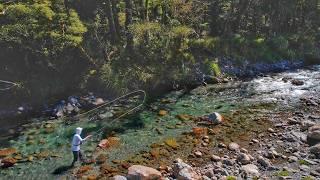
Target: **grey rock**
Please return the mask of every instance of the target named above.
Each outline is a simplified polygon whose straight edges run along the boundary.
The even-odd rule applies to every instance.
[[[310,167],[309,167],[305,165],[302,165],[299,167],[301,171],[305,171],[306,172],[310,170]]]
[[[249,155],[242,153],[241,152],[238,156],[237,161],[240,162],[240,163],[245,165],[250,163],[251,161],[251,159]]]
[[[315,125],[309,128],[307,137],[308,143],[314,145],[312,144],[320,143],[320,124],[316,124],[318,125]]]
[[[288,159],[289,162],[297,162],[298,160],[299,159],[295,156],[290,156]]]
[[[222,163],[228,166],[231,166],[235,164],[235,161],[230,159],[224,158],[223,160],[222,158]]]
[[[320,143],[319,143],[311,147],[309,148],[311,149],[309,149],[312,154],[316,155],[320,155]]]
[[[262,166],[266,168],[271,166],[271,162],[267,159],[263,158],[262,156],[258,156],[257,161],[258,163],[262,165]]]
[[[213,155],[212,154],[211,159],[212,161],[216,161],[217,162],[221,160],[221,158],[219,156]]]
[[[236,143],[233,142],[228,145],[229,150],[234,151],[235,151],[239,150],[240,146]]]
[[[112,180],[127,180],[127,178],[123,176],[117,175],[113,177],[112,176]]]
[[[257,166],[253,164],[249,164],[242,166],[241,169],[246,175],[246,177],[259,177],[260,175],[259,171]]]

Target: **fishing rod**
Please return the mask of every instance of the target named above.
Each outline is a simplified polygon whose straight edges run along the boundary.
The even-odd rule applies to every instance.
[[[0,80],[0,83],[9,84],[9,87],[1,88],[0,87],[0,91],[4,91],[12,89],[12,88],[17,86],[18,87],[22,85],[19,84],[14,82],[2,80]]]
[[[143,93],[143,99],[141,103],[134,107],[123,113],[119,116],[111,120],[108,124],[114,123],[114,122],[131,113],[138,109],[144,105],[146,100],[147,94],[144,90],[135,90],[137,91],[130,92],[117,98],[113,100],[102,104],[97,107],[90,110],[86,112],[76,115],[75,118],[86,117],[84,116],[88,115],[93,112],[98,111],[98,112],[93,115],[93,116],[88,118],[89,121],[93,120],[93,119],[99,115],[99,111],[98,110],[111,105],[119,100],[127,98],[135,94]],[[101,134],[106,127],[106,125],[103,126],[92,134],[90,134],[94,137],[96,137]],[[55,139],[57,140],[60,136],[58,134]],[[68,126],[75,125],[73,124],[69,124],[71,125],[66,125]],[[64,117],[61,122],[63,122]],[[84,120],[81,122],[85,122]]]

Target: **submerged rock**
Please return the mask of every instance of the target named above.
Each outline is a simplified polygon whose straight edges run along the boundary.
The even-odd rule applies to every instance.
[[[103,149],[108,148],[115,147],[119,145],[120,143],[120,138],[116,137],[109,137],[109,138],[101,140],[99,144],[97,145],[101,148],[105,148]]]
[[[140,180],[161,179],[160,178],[162,177],[161,172],[158,171],[158,170],[148,167],[140,165],[134,165],[130,167],[129,166],[128,173],[128,179],[131,180],[139,179]]]
[[[291,84],[296,86],[300,86],[304,85],[304,82],[300,80],[295,79],[291,81]]]
[[[4,148],[6,149],[1,149],[0,152],[0,157],[4,157],[9,156],[18,152],[17,151],[15,148]]]
[[[177,149],[179,145],[178,144],[176,140],[177,139],[171,138],[165,140],[165,144],[174,149]]]
[[[6,168],[14,166],[15,163],[16,165],[17,161],[17,160],[13,158],[5,158],[1,160],[1,166],[2,168]]]
[[[179,120],[183,121],[187,121],[191,119],[192,117],[188,115],[184,114],[180,114],[176,116]]]
[[[103,164],[107,159],[105,155],[101,154],[97,156],[96,159],[96,163],[99,164]]]
[[[159,116],[164,116],[168,114],[168,111],[164,110],[160,110],[158,113]]]

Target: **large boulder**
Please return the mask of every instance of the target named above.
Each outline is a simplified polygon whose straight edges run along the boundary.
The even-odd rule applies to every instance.
[[[310,152],[316,155],[316,156],[320,156],[320,143],[319,143],[311,147],[310,148]]]
[[[320,124],[316,124],[318,125],[315,125],[309,128],[307,138],[308,143],[312,145],[319,143],[320,143]]]
[[[176,159],[174,164],[173,167],[173,174],[176,179],[181,180],[200,180],[201,178],[195,171],[191,166],[185,163],[180,159]]]
[[[257,166],[253,164],[249,164],[242,166],[241,170],[245,173],[246,177],[259,177],[260,175],[259,171]]]
[[[148,167],[140,165],[134,165],[130,167],[129,166],[128,173],[128,179],[131,180],[152,180],[161,179],[162,175],[161,174],[158,170]]]

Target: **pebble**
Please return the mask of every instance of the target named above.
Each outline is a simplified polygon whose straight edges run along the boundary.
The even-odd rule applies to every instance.
[[[244,148],[242,148],[241,147],[240,152],[244,153],[248,153],[248,150]]]
[[[275,130],[271,128],[268,128],[268,132],[273,133],[275,133]]]
[[[221,158],[219,156],[213,155],[212,154],[211,159],[212,161],[216,161],[217,162],[221,160]]]
[[[229,144],[229,147],[228,145],[229,150],[234,151],[235,151],[239,150],[240,146],[236,143],[233,142]]]
[[[208,143],[204,142],[203,141],[202,146],[207,147],[208,145]]]
[[[249,155],[242,153],[240,153],[237,159],[237,161],[244,165],[249,164],[251,161],[251,159]]]
[[[227,146],[223,143],[219,143],[218,146],[220,148],[226,148]]]
[[[288,162],[297,162],[298,160],[299,159],[295,156],[291,156],[288,158]]]
[[[298,168],[301,168],[299,169],[306,172],[309,171],[310,167],[309,167],[306,165],[302,165]]]
[[[202,153],[199,151],[195,151],[194,154],[196,157],[202,157]]]
[[[262,156],[258,156],[257,161],[258,163],[262,165],[262,166],[266,168],[271,166],[271,162],[267,159],[263,158]]]
[[[252,142],[255,143],[259,143],[259,140],[255,139],[252,139]]]

